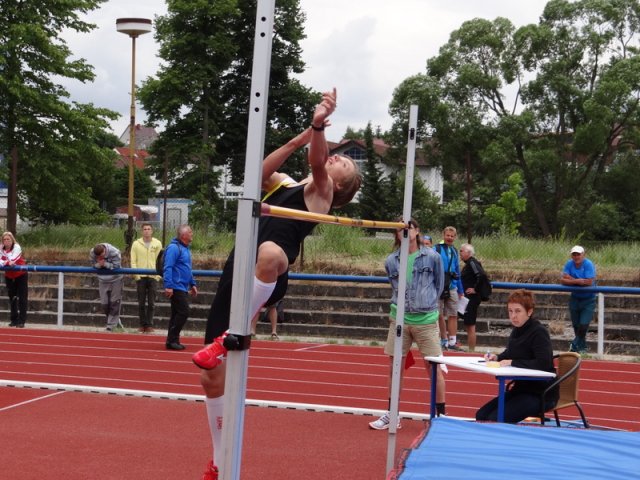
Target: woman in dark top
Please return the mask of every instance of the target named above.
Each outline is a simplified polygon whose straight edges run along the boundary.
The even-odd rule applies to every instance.
[[[550,336],[546,327],[537,320],[532,317],[534,310],[534,298],[531,292],[521,289],[511,293],[508,299],[508,314],[513,327],[506,349],[500,355],[488,354],[484,357],[489,361],[498,361],[503,366],[509,366],[555,372],[553,361],[553,351]],[[546,381],[528,380],[516,380],[510,384],[510,388],[505,393],[505,403],[504,420],[508,423],[516,423],[530,416],[536,416],[541,412],[540,398],[542,392],[554,379]],[[498,398],[496,397],[480,408],[476,414],[476,421],[497,421]],[[556,405],[558,398],[558,390],[556,389],[547,395],[545,406],[545,411]]]

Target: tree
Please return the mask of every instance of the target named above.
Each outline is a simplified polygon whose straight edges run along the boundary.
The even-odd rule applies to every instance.
[[[342,138],[346,140],[360,140],[365,137],[366,132],[366,128],[365,130],[361,129],[356,131],[352,127],[348,126],[347,125],[346,131]],[[370,122],[369,125],[370,127]]]
[[[161,46],[159,55],[164,62],[156,78],[147,78],[139,92],[139,97],[153,124],[163,123],[165,128],[151,150],[156,174],[162,173],[165,157],[169,165],[168,180],[172,193],[198,199],[196,209],[202,208],[205,213],[198,215],[204,222],[218,202],[215,188],[220,182],[212,167],[229,163],[234,183],[241,183],[244,173],[249,97],[251,79],[256,1],[228,0],[198,4],[196,9],[192,0],[168,0],[168,15],[157,18],[155,35]],[[302,72],[304,65],[300,58],[301,50],[298,42],[304,37],[302,26],[304,17],[299,7],[299,0],[282,0],[276,6],[270,81],[266,151],[272,150],[308,125],[317,96],[291,78],[291,74]],[[299,174],[305,171],[304,158],[299,154],[287,162],[288,173]]]
[[[615,0],[599,2],[581,1],[573,3],[558,0],[547,3],[540,24],[524,27],[514,35],[523,68],[537,73],[536,77],[523,88],[522,93],[529,115],[537,133],[531,157],[519,152],[518,162],[521,167],[535,214],[543,233],[558,232],[558,225],[555,213],[561,211],[563,202],[571,198],[580,201],[582,192],[585,200],[618,150],[632,147],[633,142],[627,143],[639,123],[638,95],[640,91],[640,59],[637,55],[638,42],[634,38],[640,29],[640,4],[635,0]],[[538,193],[547,194],[545,199],[539,198]]]
[[[546,235],[556,234],[562,229],[558,214],[568,200],[586,200],[618,152],[635,148],[640,115],[638,98],[640,94],[640,61],[637,38],[640,28],[640,3],[636,0],[574,1],[552,0],[546,6],[539,22],[516,29],[505,17],[493,20],[475,19],[464,23],[441,48],[437,56],[428,60],[426,73],[406,80],[395,92],[391,108],[398,120],[402,120],[401,107],[408,99],[417,100],[421,110],[420,129],[433,136],[435,148],[445,168],[446,178],[455,181],[463,167],[452,160],[461,158],[464,149],[478,159],[473,168],[474,185],[489,186],[493,192],[488,204],[497,202],[504,177],[519,171],[524,182],[527,200],[526,231]]]
[[[299,0],[282,0],[276,2],[272,48],[265,146],[265,153],[272,151],[309,126],[314,107],[321,98],[320,94],[304,86],[291,75],[304,73],[305,65],[301,58],[302,49],[299,42],[305,38],[304,29],[305,13],[300,9]],[[236,19],[234,42],[240,47],[233,66],[224,77],[223,98],[227,99],[222,121],[225,127],[225,133],[219,141],[219,153],[231,165],[232,178],[235,183],[241,183],[244,173],[244,156],[246,143],[249,97],[253,59],[255,16],[257,0],[247,0],[238,2],[241,13]],[[304,156],[298,152],[288,159],[282,170],[296,178],[307,174],[307,165]]]
[[[154,183],[144,170],[134,168],[134,190],[135,194],[134,203],[142,204],[146,204],[148,199],[156,196],[156,189]],[[118,206],[126,204],[128,200],[128,177],[129,173],[127,168],[117,168],[114,177],[114,187],[115,193],[111,198],[107,210],[112,211]]]
[[[92,188],[99,175],[108,174],[114,157],[109,148],[100,145],[108,128],[108,120],[116,118],[117,114],[108,110],[68,101],[69,93],[54,80],[61,77],[85,82],[93,80],[94,75],[90,66],[82,59],[71,59],[72,53],[60,35],[63,30],[69,29],[86,33],[96,27],[81,20],[79,16],[98,7],[105,0],[72,0],[61,2],[54,0],[31,2],[16,0],[3,0],[0,6],[0,108],[4,114],[0,131],[0,151],[10,157],[8,168],[3,174],[9,179],[9,193],[7,217],[7,229],[15,231],[18,211],[25,218],[36,221],[89,223],[102,219],[98,203],[92,194]]]
[[[419,176],[415,175],[413,179],[412,196],[412,209],[411,214],[418,222],[423,233],[430,231],[438,224],[439,199],[431,192],[426,187]],[[406,173],[405,169],[400,169],[392,172],[389,176],[389,192],[387,204],[388,218],[400,217],[403,213],[405,184],[406,180]]]
[[[522,179],[520,174],[516,172],[510,175],[507,181],[507,188],[501,195],[497,204],[489,206],[486,210],[486,215],[492,220],[492,226],[511,235],[517,235],[520,224],[517,220],[518,216],[526,209],[526,199],[520,197],[522,189]]]
[[[224,103],[220,95],[223,74],[230,67],[237,52],[232,33],[233,18],[239,14],[234,0],[195,3],[190,0],[169,0],[167,4],[168,14],[156,18],[155,38],[160,44],[159,56],[163,61],[156,78],[147,78],[139,90],[138,96],[152,124],[164,123],[165,128],[150,150],[155,158],[149,160],[158,177],[162,176],[165,159],[168,163],[167,180],[174,195],[194,196],[199,194],[213,202],[216,197],[217,176],[212,169],[212,159],[216,154],[216,139],[220,132],[220,118]]]
[[[366,148],[366,161],[363,173],[363,180],[360,192],[358,207],[360,217],[365,219],[390,218],[391,213],[388,202],[389,186],[388,181],[383,178],[383,174],[377,165],[380,159],[375,152],[373,142],[373,134],[370,121],[364,132],[364,137]]]

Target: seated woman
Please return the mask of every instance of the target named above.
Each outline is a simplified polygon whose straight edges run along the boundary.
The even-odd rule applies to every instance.
[[[534,310],[534,297],[530,291],[520,289],[511,293],[507,302],[509,318],[514,327],[509,338],[506,349],[498,355],[488,354],[484,357],[489,361],[498,361],[503,366],[509,366],[554,372],[552,343],[547,328],[537,320],[532,317]],[[541,409],[541,395],[544,390],[554,379],[546,381],[532,380],[514,380],[505,393],[505,400],[504,421],[508,423],[516,423],[530,416],[539,416]],[[498,412],[498,398],[496,397],[480,408],[476,414],[476,421],[496,421]],[[557,388],[547,394],[545,401],[545,411],[556,405],[558,398]]]

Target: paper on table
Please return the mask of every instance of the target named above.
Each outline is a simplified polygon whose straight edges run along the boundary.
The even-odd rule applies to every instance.
[[[460,314],[464,314],[466,311],[467,306],[469,302],[469,298],[462,296],[464,297],[459,297],[457,305],[457,310]]]
[[[442,370],[444,374],[446,374],[448,373],[448,369],[447,365],[443,364],[439,364],[440,369]],[[443,354],[438,355],[438,357],[440,357],[444,358]]]

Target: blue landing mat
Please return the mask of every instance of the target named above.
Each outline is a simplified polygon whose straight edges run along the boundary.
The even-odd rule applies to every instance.
[[[640,479],[640,432],[606,431],[583,429],[548,428],[488,423],[476,423],[440,417],[433,420],[427,434],[419,446],[409,454],[404,466],[404,470],[397,478],[401,480],[439,480],[448,479],[493,480],[538,479],[542,480],[597,479],[617,480]]]

